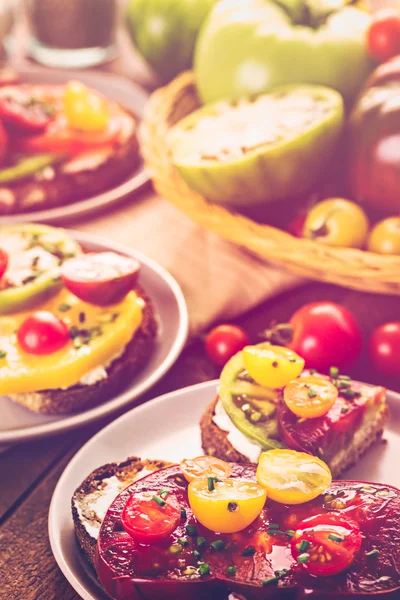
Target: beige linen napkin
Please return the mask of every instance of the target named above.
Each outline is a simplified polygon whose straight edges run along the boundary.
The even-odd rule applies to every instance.
[[[189,310],[191,333],[195,334],[206,329],[216,321],[227,321],[252,308],[264,300],[276,295],[303,282],[299,277],[294,276],[260,260],[231,243],[224,240],[198,226],[166,200],[151,192],[137,197],[106,214],[78,222],[74,227],[75,229],[96,234],[140,251],[159,262],[177,279],[185,295]]]

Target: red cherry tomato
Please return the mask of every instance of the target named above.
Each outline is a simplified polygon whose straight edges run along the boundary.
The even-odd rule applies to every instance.
[[[371,362],[377,371],[382,374],[390,376],[400,376],[400,322],[392,322],[377,327],[372,333],[369,339],[368,346],[368,351]]]
[[[292,340],[287,346],[293,350],[305,359],[306,368],[314,368],[322,372],[327,372],[332,365],[339,368],[348,367],[357,361],[360,355],[362,347],[362,336],[360,328],[354,316],[345,308],[337,304],[329,302],[319,302],[305,305],[296,312],[289,321],[294,331]]]
[[[303,213],[299,214],[289,223],[288,228],[288,232],[295,237],[299,238],[303,238],[303,233],[305,221],[307,217],[307,213]]]
[[[33,97],[25,90],[21,87],[4,87],[0,92],[0,118],[5,125],[17,130],[24,134],[31,134],[43,132],[47,127],[53,118],[54,107]]]
[[[17,334],[17,338],[20,345],[23,350],[28,353],[38,355],[44,355],[53,353],[64,347],[70,339],[69,331],[65,323],[52,313],[47,311],[38,311],[24,321],[19,328]]]
[[[300,522],[292,538],[291,549],[293,557],[311,574],[317,576],[331,576],[349,568],[353,561],[356,553],[361,548],[362,540],[359,525],[351,519],[331,513],[313,516]]]
[[[368,52],[372,58],[379,62],[385,62],[400,53],[400,14],[390,11],[384,11],[376,16],[368,31],[367,38],[367,44]]]
[[[140,263],[134,259],[111,252],[91,253],[68,260],[63,264],[61,272],[64,283],[68,290],[82,300],[86,302],[103,306],[121,301],[129,291],[135,287],[140,273]]]
[[[7,268],[8,264],[8,255],[5,251],[0,248],[0,279],[2,278]]]
[[[246,346],[250,344],[250,340],[246,332],[241,328],[237,326],[228,324],[218,326],[211,331],[206,338],[206,351],[208,356],[216,365],[221,367],[225,365],[229,359]]]
[[[176,528],[180,519],[180,506],[176,498],[171,495],[163,498],[150,492],[142,492],[131,496],[125,506],[122,515],[122,524],[126,532],[130,534],[136,541],[151,543],[169,536]]]

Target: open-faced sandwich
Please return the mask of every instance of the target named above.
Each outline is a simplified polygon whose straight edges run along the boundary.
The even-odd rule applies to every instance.
[[[91,473],[76,491],[72,499],[72,510],[77,540],[84,555],[95,570],[103,587],[113,600],[151,600],[224,599],[231,593],[245,599],[274,599],[299,600],[308,597],[318,600],[345,598],[400,598],[400,547],[398,543],[400,524],[400,491],[388,485],[349,481],[333,481],[328,466],[318,458],[292,450],[275,449],[262,453],[258,465],[230,463],[207,456],[184,460],[178,465],[132,458],[120,464],[108,464]]]
[[[326,462],[335,478],[356,463],[360,457],[382,434],[388,413],[384,388],[352,381],[350,377],[340,374],[337,368],[331,367],[329,376],[320,374],[313,370],[304,371],[304,360],[291,350],[265,343],[249,346],[234,356],[223,369],[220,380],[219,395],[210,405],[201,419],[202,446],[206,454],[239,463],[256,462],[263,450],[285,447],[313,454]]]
[[[136,169],[139,159],[136,118],[114,102],[108,100],[79,82],[73,80],[65,85],[38,85],[18,84],[1,87],[0,92],[0,215],[31,212],[67,204],[101,193],[121,182]]]
[[[76,241],[61,229],[37,225],[0,227],[0,393],[36,412],[49,413],[76,413],[101,403],[120,391],[132,376],[142,368],[152,353],[157,331],[156,320],[150,299],[139,285],[140,265],[135,259],[111,252],[85,253]]]

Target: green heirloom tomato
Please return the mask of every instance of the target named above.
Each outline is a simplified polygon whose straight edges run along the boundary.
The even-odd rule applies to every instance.
[[[188,185],[211,201],[245,207],[297,196],[309,190],[314,184],[329,160],[342,127],[343,115],[343,99],[336,91],[320,86],[284,86],[250,100],[243,100],[233,103],[221,102],[203,107],[182,120],[169,131],[168,140],[173,162]]]
[[[226,99],[230,100],[261,93],[282,84],[299,83],[320,84],[337,89],[348,102],[355,97],[372,68],[372,63],[366,52],[366,32],[372,19],[368,13],[353,6],[345,6],[346,0],[222,0],[211,12],[202,28],[196,45],[195,58],[195,75],[200,96],[205,103]]]
[[[158,74],[162,81],[167,82],[182,71],[191,67],[195,42],[199,29],[208,13],[217,0],[129,0],[127,15],[128,29],[138,50]]]

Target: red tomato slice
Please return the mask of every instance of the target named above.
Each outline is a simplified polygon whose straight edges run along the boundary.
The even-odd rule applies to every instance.
[[[38,355],[42,355],[54,353],[66,345],[70,339],[69,331],[65,323],[52,313],[47,311],[38,311],[24,321],[19,328],[17,334],[17,338],[20,345],[23,350],[28,353]]]
[[[91,253],[66,261],[62,267],[62,277],[66,288],[83,301],[103,306],[121,301],[129,291],[133,289],[137,282],[140,271],[140,263],[134,259],[111,252]]]
[[[8,255],[5,251],[0,248],[0,279],[2,278],[7,268],[8,264]]]
[[[34,97],[23,88],[16,86],[14,87],[5,87],[0,92],[0,118],[4,125],[25,134],[33,134],[43,132],[49,124],[54,116],[55,108],[55,104],[50,104]]]
[[[20,136],[13,140],[13,146],[16,150],[29,153],[54,152],[64,152],[70,154],[75,154],[89,150],[97,147],[112,146],[118,139],[121,127],[121,122],[118,116],[111,117],[108,128],[103,131],[95,132],[85,132],[71,129],[68,125],[65,116],[60,112],[56,117],[49,125],[44,133],[40,135]]]
[[[141,542],[150,543],[166,538],[176,529],[180,519],[180,507],[176,498],[170,495],[163,498],[150,492],[143,492],[131,496],[125,506],[122,515],[122,523],[125,530],[128,533],[135,539]]]
[[[359,525],[351,519],[332,513],[327,513],[314,516],[304,520],[298,526],[292,539],[291,546],[292,556],[311,574],[317,576],[331,576],[347,569],[353,562],[356,552],[360,549],[362,541]]]

